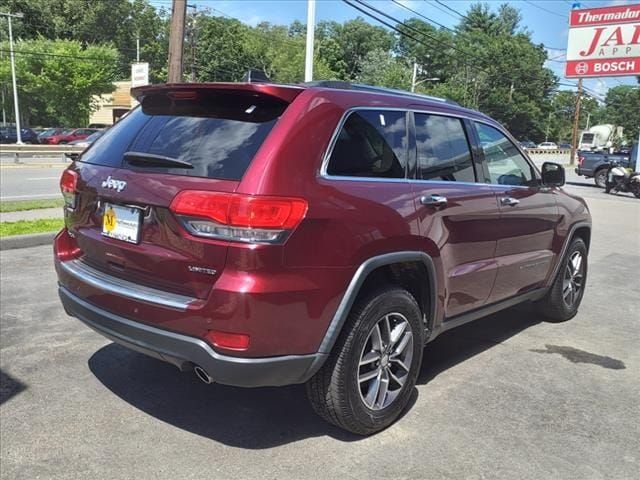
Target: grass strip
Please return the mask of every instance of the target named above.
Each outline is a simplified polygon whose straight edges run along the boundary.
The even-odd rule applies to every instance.
[[[0,202],[0,213],[5,213],[9,212],[33,210],[49,208],[62,207],[63,205],[63,198],[52,198],[54,199],[31,200],[9,201],[4,201]]]
[[[64,224],[64,220],[60,218],[61,219],[49,219],[27,220],[22,220],[14,222],[0,222],[0,237],[5,237],[17,235],[31,234],[53,232],[60,230]]]

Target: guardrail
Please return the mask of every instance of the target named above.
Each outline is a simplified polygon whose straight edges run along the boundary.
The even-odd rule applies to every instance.
[[[63,162],[67,161],[66,153],[80,153],[86,148],[72,145],[35,145],[27,144],[23,145],[9,144],[0,145],[0,153],[12,155],[14,156],[13,164],[18,164],[23,163],[19,160],[21,155],[31,155],[60,156],[60,158]]]
[[[526,152],[532,154],[552,154],[556,155],[561,154],[570,154],[570,149],[545,149],[532,148],[528,149],[525,149]]]

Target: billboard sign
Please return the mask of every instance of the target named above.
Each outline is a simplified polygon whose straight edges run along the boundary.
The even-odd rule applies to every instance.
[[[131,66],[131,88],[147,85],[149,84],[149,63],[133,63]]]
[[[640,74],[640,4],[605,7],[572,10],[570,18],[565,76],[571,78],[635,75]]]

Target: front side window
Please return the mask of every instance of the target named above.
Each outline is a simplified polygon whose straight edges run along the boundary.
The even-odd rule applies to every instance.
[[[490,179],[490,183],[498,185],[531,186],[537,185],[537,181],[532,167],[508,138],[496,128],[480,123],[475,123],[475,127],[479,137],[489,174]]]
[[[476,181],[471,153],[461,119],[435,115],[415,113],[415,122],[416,144],[420,178],[424,180],[434,180],[472,182]]]
[[[354,177],[399,178],[405,178],[405,173],[407,162],[407,139],[406,116],[405,112],[395,111],[384,111],[365,110],[354,112],[350,114],[340,131],[329,160],[327,171],[328,175]]]

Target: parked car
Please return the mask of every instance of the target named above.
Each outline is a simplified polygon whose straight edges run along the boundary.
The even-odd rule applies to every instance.
[[[53,127],[55,128],[50,128],[46,129],[40,133],[38,135],[38,139],[39,143],[47,143],[43,140],[45,139],[52,136],[61,134],[68,129],[66,129],[59,127]]]
[[[392,90],[335,82],[302,85],[278,85],[267,83],[155,85],[132,90],[141,105],[112,127],[62,174],[61,187],[65,202],[65,228],[56,236],[54,250],[60,297],[66,312],[116,342],[195,373],[203,382],[248,387],[305,384],[313,409],[326,420],[356,434],[371,434],[392,424],[408,404],[421,366],[423,347],[444,331],[521,302],[533,301],[544,317],[560,322],[575,316],[585,290],[591,221],[585,200],[563,191],[564,168],[547,162],[539,172],[500,123],[482,114],[441,99]]]
[[[0,127],[0,144],[13,144],[17,142],[17,131],[15,126],[6,126],[4,127]],[[30,144],[38,143],[37,136],[35,132],[29,128],[20,128],[21,138],[22,143],[32,143]]]
[[[50,144],[67,144],[73,141],[87,138],[90,135],[96,132],[96,129],[82,128],[84,129],[68,129],[56,135],[52,135],[48,137],[43,138],[43,143]]]
[[[86,148],[99,138],[104,134],[105,130],[98,130],[92,134],[87,137],[83,139],[76,140],[69,142],[69,145],[73,145],[82,147]]]
[[[607,174],[608,168],[611,162],[615,162],[624,168],[631,168],[631,158],[636,158],[629,154],[624,155],[599,152],[580,151],[578,154],[578,164],[575,170],[576,174],[590,178],[594,178],[595,184],[602,189],[606,187]]]
[[[572,147],[570,143],[559,143],[557,147],[559,148],[557,149],[571,149]]]
[[[539,144],[537,148],[539,149],[546,150],[557,150],[558,148],[558,146],[553,142],[543,142]]]
[[[537,148],[537,146],[534,142],[527,140],[520,142],[520,146],[524,149],[533,149]]]

